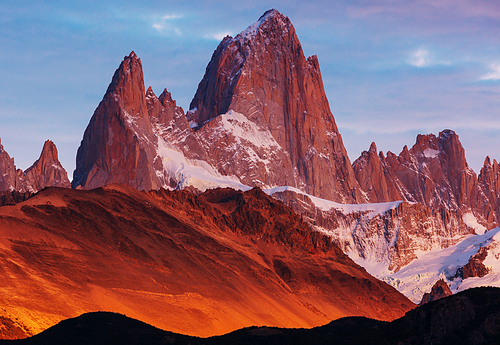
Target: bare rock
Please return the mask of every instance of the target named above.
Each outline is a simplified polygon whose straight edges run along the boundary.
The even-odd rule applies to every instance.
[[[444,279],[439,279],[433,286],[431,290],[431,292],[427,293],[424,294],[422,299],[420,303],[420,305],[443,298],[449,296],[453,294]]]
[[[316,56],[305,57],[293,25],[289,19],[276,10],[269,10],[256,22],[234,38],[227,36],[219,45],[213,55],[191,104],[188,119],[197,127],[211,161],[222,174],[237,176],[243,183],[253,186],[291,185],[300,188],[312,195],[342,202],[355,202],[364,201],[364,197],[360,191],[324,91],[318,60]]]

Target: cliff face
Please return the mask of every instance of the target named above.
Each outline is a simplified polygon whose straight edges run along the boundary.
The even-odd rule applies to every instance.
[[[4,148],[0,142],[0,191],[5,191],[9,190],[10,191],[17,190],[22,188],[19,179],[14,162],[14,158],[11,158]]]
[[[124,60],[116,71],[103,99],[95,111],[86,130],[82,141],[77,153],[76,166],[72,183],[73,188],[82,187],[88,189],[94,188],[115,182],[122,182],[140,190],[158,189],[161,185],[151,164],[156,156],[154,145],[155,140],[149,116],[145,93],[141,60],[132,52]]]
[[[269,10],[257,22],[233,38],[227,37],[222,41],[214,53],[191,104],[188,118],[197,129],[212,163],[222,173],[239,177],[242,183],[252,186],[267,186],[286,185],[298,187],[310,194],[329,199],[346,202],[354,202],[363,200],[324,91],[317,56],[305,57],[294,28],[289,19],[275,10]]]
[[[438,137],[432,134],[426,135],[418,135],[416,142],[411,149],[404,147],[401,153],[397,156],[388,151],[386,158],[382,152],[377,157],[374,143],[368,152],[364,152],[353,164],[353,168],[362,188],[372,202],[384,202],[398,200],[417,202],[423,205],[434,209],[461,210],[464,214],[471,212],[481,224],[489,228],[495,225],[496,217],[482,186],[493,182],[493,170],[486,168],[479,180],[475,173],[467,164],[464,150],[456,133],[450,130],[441,131]]]
[[[480,204],[483,211],[483,214],[488,224],[492,226],[498,226],[500,223],[500,170],[498,162],[494,159],[492,164],[489,157],[486,157],[483,168],[481,170],[478,177],[478,181],[481,188],[487,199]]]

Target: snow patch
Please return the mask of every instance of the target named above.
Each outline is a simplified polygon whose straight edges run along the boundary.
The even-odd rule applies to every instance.
[[[463,215],[463,220],[466,225],[472,228],[476,231],[477,234],[481,235],[485,233],[487,229],[482,225],[478,223],[478,222],[475,216],[470,212]]]
[[[236,177],[223,176],[219,174],[207,163],[203,161],[193,160],[192,161],[185,158],[184,154],[169,147],[160,136],[158,138],[158,144],[157,155],[161,158],[164,171],[178,182],[179,188],[184,188],[188,186],[194,187],[202,191],[212,188],[223,187],[230,187],[236,189],[245,191],[251,189],[251,187],[241,184]]]
[[[436,150],[428,148],[423,151],[423,153],[424,157],[429,158],[437,158],[439,154],[440,151],[438,150]]]
[[[291,191],[300,194],[304,195],[310,198],[314,205],[324,211],[328,211],[332,209],[336,209],[347,215],[348,214],[356,213],[360,212],[365,213],[367,218],[371,219],[376,216],[384,213],[399,206],[403,202],[400,201],[380,203],[364,204],[343,204],[320,198],[310,195],[296,188],[288,186],[282,186],[264,190],[268,195],[272,195],[277,192]]]

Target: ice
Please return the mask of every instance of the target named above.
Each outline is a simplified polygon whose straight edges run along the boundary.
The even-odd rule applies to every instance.
[[[481,247],[497,243],[500,238],[500,228],[496,228],[479,235],[468,235],[457,244],[444,249],[435,248],[429,251],[418,251],[416,260],[394,273],[388,271],[383,262],[377,262],[371,258],[365,259],[361,258],[354,253],[348,253],[352,260],[362,266],[371,274],[378,278],[387,282],[414,302],[419,303],[424,293],[429,292],[436,281],[443,278],[449,282],[454,293],[472,287],[488,285],[500,286],[500,261],[496,258],[499,256],[500,246],[494,248],[483,263],[493,271],[483,278],[470,278],[463,280],[459,278],[454,279],[457,269],[467,264],[471,256],[477,253]]]

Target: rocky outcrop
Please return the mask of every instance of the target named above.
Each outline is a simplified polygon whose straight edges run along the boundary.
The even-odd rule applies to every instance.
[[[488,274],[490,271],[483,263],[486,258],[488,254],[487,247],[481,247],[477,253],[471,256],[468,263],[462,267],[458,269],[455,277],[459,277],[465,279],[472,277],[482,277]]]
[[[373,141],[368,151],[363,151],[360,157],[353,162],[352,166],[357,180],[361,188],[366,194],[367,199],[371,202],[386,202],[398,200],[406,200],[400,195],[402,194],[398,184],[394,183],[395,179],[394,173],[387,167],[385,158],[382,152],[378,155],[376,145]]]
[[[481,206],[482,207],[484,216],[488,224],[491,224],[490,227],[497,227],[500,223],[500,171],[499,164],[495,159],[491,163],[490,157],[486,157],[484,164],[478,176],[478,180],[482,190],[487,199]]]
[[[15,166],[14,159],[10,157],[3,147],[0,141],[0,191],[10,191],[22,189],[22,187],[19,179],[19,175]]]
[[[353,172],[324,91],[317,56],[305,57],[293,25],[288,18],[275,10],[269,10],[257,22],[233,38],[228,36],[219,45],[214,53],[192,102],[187,117],[196,128],[212,164],[224,175],[235,175],[244,183],[251,186],[269,186],[284,185],[295,186],[313,195],[342,202],[359,202],[364,200]]]
[[[429,293],[424,294],[420,304],[421,305],[425,304],[429,302],[435,301],[442,298],[453,295],[453,294],[444,279],[439,279],[434,285]]]
[[[16,169],[14,162],[14,158],[10,157],[0,143],[0,191],[14,191],[23,193],[27,192],[34,193],[46,187],[54,186],[59,187],[70,188],[71,186],[65,170],[62,166],[58,159],[58,155],[56,145],[48,139],[44,144],[42,151],[38,160],[24,172],[20,169]],[[6,196],[9,203],[10,197]]]

